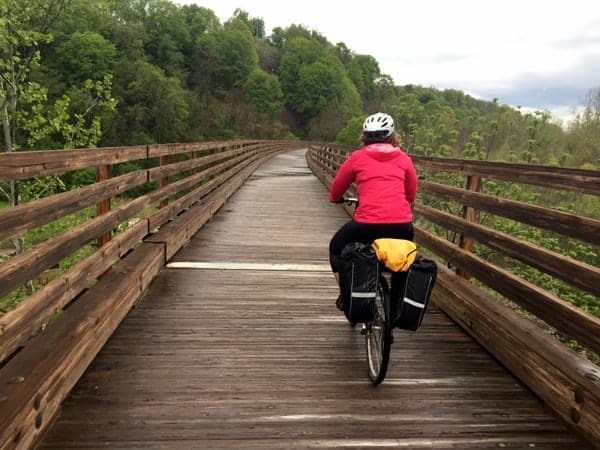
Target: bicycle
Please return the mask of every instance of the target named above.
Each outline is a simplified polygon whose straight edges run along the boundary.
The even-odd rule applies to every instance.
[[[386,375],[389,362],[392,341],[393,337],[392,332],[393,325],[390,298],[390,285],[384,273],[390,273],[385,269],[383,264],[379,263],[380,268],[379,273],[377,287],[374,299],[374,317],[372,321],[363,324],[361,331],[361,335],[365,336],[366,348],[366,354],[369,377],[374,385],[380,384],[384,379]],[[349,205],[358,205],[358,199],[353,197],[344,197],[342,201]],[[356,323],[350,323],[354,326]]]

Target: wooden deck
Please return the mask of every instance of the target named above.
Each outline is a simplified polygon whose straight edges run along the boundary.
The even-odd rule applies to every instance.
[[[65,402],[60,416],[40,446],[47,449],[86,448],[134,449],[250,448],[373,447],[480,449],[494,448],[587,449],[538,399],[442,313],[431,307],[422,328],[416,333],[395,331],[390,367],[384,384],[373,388],[367,376],[363,338],[346,321],[334,305],[336,287],[327,265],[329,237],[347,218],[339,206],[326,203],[326,190],[307,169],[302,151],[277,156],[259,170],[154,281],[148,293],[124,321]]]

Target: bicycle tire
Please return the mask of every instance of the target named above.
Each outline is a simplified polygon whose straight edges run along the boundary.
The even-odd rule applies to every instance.
[[[381,275],[375,299],[375,317],[373,321],[366,325],[366,331],[365,335],[367,355],[367,361],[369,376],[374,385],[380,384],[385,378],[388,366],[391,347],[392,334],[390,304],[390,294],[388,285],[385,278]]]

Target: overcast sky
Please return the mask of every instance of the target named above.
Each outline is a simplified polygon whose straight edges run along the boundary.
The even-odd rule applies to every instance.
[[[472,1],[460,0],[403,0],[353,1],[299,0],[294,2],[266,0],[175,0],[179,4],[195,3],[213,10],[223,23],[238,7],[264,20],[267,35],[276,26],[284,28],[292,24],[300,24],[323,35],[333,44],[343,42],[355,53],[372,55],[379,63],[382,72],[391,75],[398,85],[414,84],[442,89],[451,88],[462,90],[475,97],[490,100],[497,97],[501,103],[529,108],[550,110],[555,116],[567,119],[573,108],[582,103],[587,92],[600,86],[600,0],[539,1],[535,0]]]

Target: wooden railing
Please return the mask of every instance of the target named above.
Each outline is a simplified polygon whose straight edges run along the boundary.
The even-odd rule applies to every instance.
[[[532,199],[551,192],[571,192],[577,202],[585,196],[600,196],[600,171],[595,171],[517,164],[445,159],[412,156],[421,178],[419,185],[419,199],[414,207],[416,223],[415,238],[419,246],[436,255],[442,268],[453,267],[455,271],[443,270],[440,274],[433,295],[434,302],[486,348],[514,374],[535,392],[570,425],[596,446],[600,446],[600,367],[548,334],[548,330],[575,341],[597,360],[600,350],[600,318],[575,306],[542,286],[511,271],[511,266],[520,264],[596,297],[596,305],[600,304],[600,252],[600,220],[498,196],[490,186],[515,187],[526,191],[534,186],[543,188]],[[578,240],[595,252],[594,263],[584,262],[480,223],[475,219],[484,214],[503,217],[537,230],[548,230],[563,240]],[[329,186],[337,169],[346,158],[349,150],[343,147],[312,145],[307,155],[310,168],[325,185]]]
[[[91,254],[45,283],[13,309],[0,316],[0,448],[30,448],[50,423],[60,404],[98,352],[168,259],[172,257],[223,204],[227,199],[261,163],[278,152],[307,146],[299,142],[255,141],[234,141],[213,143],[156,145],[129,147],[0,154],[0,181],[23,180],[92,168],[98,175],[97,182],[77,189],[0,210],[0,241],[5,241],[89,207],[97,206],[95,216],[74,227],[27,248],[0,264],[0,298],[10,295],[32,281],[47,277],[50,270],[81,249],[93,243]],[[140,169],[109,178],[110,166],[134,161]],[[141,186],[149,190],[147,194],[134,198],[122,195],[127,191]]]
[[[33,280],[49,278],[15,308],[0,317],[0,448],[29,448],[37,441],[80,376],[161,268],[220,207],[261,162],[278,152],[307,146],[300,142],[239,141],[213,143],[161,145],[98,149],[0,154],[0,181],[24,180],[92,168],[97,174],[97,182],[81,188],[0,210],[0,241],[13,238],[92,206],[98,214],[65,232],[31,246],[0,264],[0,298],[12,294]],[[600,369],[548,334],[548,328],[574,340],[591,352],[600,353],[600,321],[551,292],[511,272],[501,261],[482,257],[480,246],[510,259],[598,297],[600,290],[600,270],[597,265],[576,260],[475,221],[482,212],[505,217],[536,229],[547,229],[596,247],[600,242],[600,220],[484,193],[491,180],[559,189],[594,196],[600,195],[600,172],[524,165],[412,157],[424,178],[420,182],[420,198],[415,208],[417,241],[456,271],[442,270],[434,294],[435,303],[471,334],[562,417],[592,443],[600,442]],[[343,148],[313,145],[307,156],[311,169],[327,185],[348,153]],[[52,278],[53,269],[83,247],[92,253]],[[110,178],[111,166],[135,161],[144,168]],[[149,193],[133,198],[122,194],[143,185]],[[453,182],[452,186],[438,182],[439,174]],[[454,213],[445,212],[433,205],[449,206]]]

